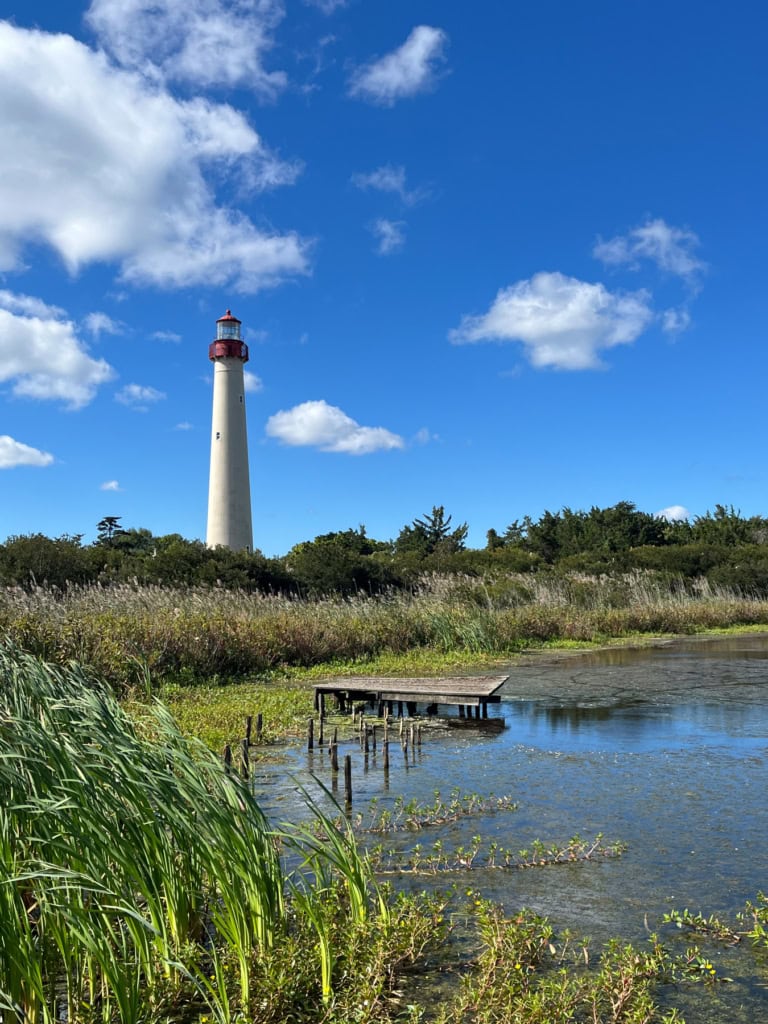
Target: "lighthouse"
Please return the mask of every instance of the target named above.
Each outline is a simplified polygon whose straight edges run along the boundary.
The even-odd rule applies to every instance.
[[[216,337],[209,347],[209,358],[214,365],[213,401],[208,512],[206,543],[209,548],[222,546],[235,550],[251,551],[253,545],[245,402],[244,365],[249,359],[248,346],[242,341],[241,322],[229,310],[218,320]]]

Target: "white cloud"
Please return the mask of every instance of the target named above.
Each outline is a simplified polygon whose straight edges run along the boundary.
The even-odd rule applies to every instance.
[[[444,61],[444,52],[448,39],[447,34],[439,28],[423,25],[414,28],[402,46],[381,58],[373,61],[356,70],[350,81],[350,94],[383,106],[392,106],[397,100],[429,90],[434,86],[439,68]]]
[[[156,331],[152,333],[151,337],[155,340],[174,343],[180,343],[182,339],[181,335],[175,332],[169,331]]]
[[[653,319],[648,292],[611,293],[601,284],[588,283],[559,273],[542,272],[500,290],[488,312],[479,316],[465,316],[459,328],[450,332],[450,340],[456,344],[490,341],[520,341],[525,345],[527,357],[533,366],[573,370],[593,368],[600,365],[599,352],[617,345],[632,343]]]
[[[655,513],[655,518],[663,519],[669,522],[685,521],[689,519],[691,514],[687,508],[681,505],[672,505]]]
[[[17,441],[8,435],[0,435],[0,469],[7,469],[22,465],[44,467],[53,463],[54,457],[50,453],[44,452]]]
[[[698,236],[690,230],[672,226],[660,219],[650,220],[624,235],[617,236],[607,241],[599,240],[593,250],[594,256],[610,265],[626,265],[637,270],[642,259],[648,260],[664,271],[684,279],[688,284],[694,284],[700,275],[706,268],[706,264],[693,254],[700,243]]]
[[[65,310],[49,304],[38,298],[22,294],[13,293],[7,290],[0,290],[0,307],[12,313],[16,313],[30,317],[60,319],[66,316]]]
[[[246,370],[244,373],[244,386],[246,393],[252,393],[261,391],[263,388],[263,381],[255,374]]]
[[[664,311],[661,315],[661,320],[662,330],[666,333],[674,335],[682,332],[688,329],[691,323],[691,316],[687,309],[681,307],[679,308],[670,308]]]
[[[122,490],[117,480],[109,480],[101,484],[99,489],[103,491],[117,492],[121,492]]]
[[[12,394],[21,397],[63,401],[71,408],[79,408],[91,401],[100,385],[114,377],[114,371],[105,360],[92,358],[78,337],[74,323],[63,318],[63,311],[28,296],[19,296],[3,291],[0,295],[0,382],[13,381]],[[18,310],[30,311],[23,315],[17,315]]]
[[[174,430],[181,431],[189,431],[193,429],[193,424],[187,421],[183,421],[175,425]]]
[[[320,400],[304,402],[290,410],[278,412],[269,418],[266,425],[266,434],[290,446],[313,446],[323,451],[360,455],[377,451],[404,448],[404,442],[401,437],[381,427],[363,427],[338,408]]]
[[[124,326],[110,317],[106,314],[101,312],[94,312],[89,314],[84,318],[83,323],[84,326],[97,340],[102,333],[114,335],[123,333]]]
[[[304,0],[306,5],[318,8],[321,12],[327,15],[334,13],[337,9],[345,7],[349,0]]]
[[[384,165],[369,173],[356,173],[352,175],[351,182],[359,189],[364,191],[370,189],[397,194],[406,205],[413,205],[425,197],[426,193],[422,190],[408,190],[406,186],[406,174],[404,166]]]
[[[284,15],[283,0],[155,0],[93,0],[86,18],[106,48],[121,65],[168,80],[175,80],[207,87],[220,85],[249,87],[265,98],[272,99],[287,86],[287,77],[283,71],[266,71],[262,61],[273,45],[273,31]]]
[[[414,442],[419,445],[424,445],[434,441],[439,440],[439,435],[432,433],[426,426],[418,430],[414,436]]]
[[[0,23],[0,115],[5,140],[0,152],[0,272],[21,266],[24,245],[41,242],[54,248],[72,274],[93,260],[118,262],[123,281],[167,287],[226,286],[249,293],[308,270],[308,243],[296,234],[261,230],[237,210],[217,206],[209,175],[233,174],[252,186],[269,187],[285,176],[281,162],[269,151],[243,115],[231,107],[197,98],[182,101],[138,74],[115,69],[103,53],[96,53],[67,35],[53,35]]]
[[[376,252],[381,255],[388,255],[401,249],[405,243],[405,221],[392,221],[384,218],[380,218],[372,225],[371,229],[378,241]]]
[[[128,384],[115,394],[115,400],[137,411],[145,412],[150,405],[167,398],[165,394],[150,386],[144,386],[136,384]]]

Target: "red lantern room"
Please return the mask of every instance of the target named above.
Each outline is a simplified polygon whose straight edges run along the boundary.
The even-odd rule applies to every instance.
[[[209,359],[213,361],[219,358],[236,358],[245,363],[249,358],[248,346],[241,340],[241,321],[232,315],[231,310],[227,309],[226,314],[217,320],[217,338],[209,345]]]

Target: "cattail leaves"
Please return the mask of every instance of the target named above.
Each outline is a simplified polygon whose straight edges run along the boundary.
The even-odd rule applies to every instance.
[[[54,1024],[59,1021],[138,1022],[162,1016],[180,997],[225,1023],[251,1004],[254,965],[287,939],[293,913],[303,913],[304,928],[315,925],[325,895],[315,887],[316,876],[346,888],[351,923],[363,920],[368,912],[371,881],[368,866],[351,841],[323,819],[324,844],[301,832],[290,838],[275,834],[245,781],[224,773],[217,757],[201,744],[182,736],[168,712],[158,703],[141,726],[134,724],[100,681],[75,664],[59,669],[8,647],[0,649],[0,1007],[27,1024]],[[288,885],[280,859],[280,844],[289,840],[311,868],[310,880]],[[319,988],[330,999],[333,953],[327,948],[318,964]],[[302,894],[288,911],[285,891]]]

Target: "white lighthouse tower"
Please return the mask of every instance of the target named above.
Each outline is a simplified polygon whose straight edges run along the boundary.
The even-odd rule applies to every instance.
[[[213,404],[207,529],[206,542],[208,547],[224,546],[236,550],[252,550],[252,527],[245,402],[244,365],[249,359],[248,347],[241,339],[241,323],[228,309],[225,315],[217,320],[217,338],[209,345],[209,358],[214,364]]]

